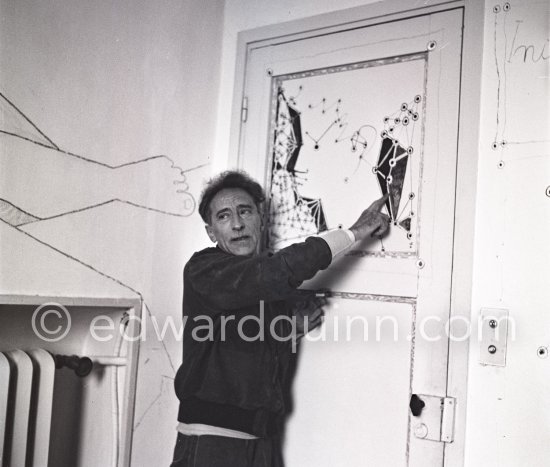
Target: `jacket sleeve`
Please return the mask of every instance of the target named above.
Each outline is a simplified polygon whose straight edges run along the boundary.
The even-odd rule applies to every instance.
[[[264,253],[260,255],[249,257],[231,255],[213,247],[209,252],[197,255],[188,262],[185,269],[185,284],[201,297],[204,302],[217,309],[230,310],[258,304],[260,300],[267,302],[287,299],[295,294],[295,290],[303,281],[312,278],[318,271],[327,268],[332,259],[331,251],[327,243],[319,237],[310,237],[304,242],[294,244],[273,254]]]

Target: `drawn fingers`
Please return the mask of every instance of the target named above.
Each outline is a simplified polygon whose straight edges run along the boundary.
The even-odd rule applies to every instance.
[[[178,180],[174,180],[173,183],[176,187],[176,193],[184,193],[188,192],[189,188],[189,185],[188,185],[185,177],[181,178],[183,179]]]

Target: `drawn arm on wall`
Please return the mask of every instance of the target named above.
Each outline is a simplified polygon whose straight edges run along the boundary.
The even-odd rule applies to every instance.
[[[146,254],[152,247],[150,225],[158,226],[154,239],[164,245],[182,240],[176,233],[182,231],[184,222],[195,210],[195,200],[188,186],[188,176],[209,164],[203,164],[185,170],[178,166],[167,156],[155,156],[115,166],[110,165],[64,150],[50,138],[10,100],[0,92],[0,165],[2,169],[2,179],[0,185],[0,222],[11,225],[21,235],[31,238],[40,244],[133,292],[140,298],[148,321],[155,326],[159,319],[153,309],[156,304],[164,314],[168,308],[177,310],[178,305],[166,306],[170,299],[149,293],[143,293],[156,261],[162,263],[164,272],[169,264],[181,272],[182,265],[178,264],[179,256],[173,262],[161,255],[173,255],[173,249],[161,247],[155,255]],[[142,344],[146,358],[140,371],[150,371],[159,379],[160,387],[157,395],[144,406],[138,408],[136,429],[154,407],[172,400],[172,394],[168,389],[176,371],[176,365],[164,339],[151,340]],[[174,291],[180,288],[178,272],[169,275],[175,284]],[[126,259],[136,255],[142,255],[137,263]]]
[[[191,193],[186,179],[187,173],[202,166],[185,170],[178,166],[167,155],[158,155],[115,166],[108,165],[62,149],[50,139],[20,110],[0,92],[0,103],[2,118],[0,129],[2,166],[9,176],[4,178],[0,194],[3,218],[13,218],[14,222],[31,222],[35,219],[45,219],[102,205],[116,201],[174,216],[187,217],[195,211],[195,199]]]

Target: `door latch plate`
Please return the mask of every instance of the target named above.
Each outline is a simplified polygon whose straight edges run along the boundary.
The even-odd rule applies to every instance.
[[[411,424],[414,435],[418,438],[423,439],[451,443],[454,439],[454,426],[456,399],[451,397],[443,397],[419,394],[413,394],[412,399],[415,403],[415,407],[419,405],[419,401],[424,404],[420,412],[415,411],[419,415],[414,415],[411,408]]]

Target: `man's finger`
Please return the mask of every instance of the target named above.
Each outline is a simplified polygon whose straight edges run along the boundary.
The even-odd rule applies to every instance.
[[[380,211],[389,196],[389,193],[386,193],[384,196],[376,200],[369,206],[368,210],[373,210]]]
[[[389,229],[390,225],[389,218],[386,216],[380,218],[379,222],[379,226],[375,229],[371,236],[376,237],[380,237],[384,235]]]
[[[311,321],[315,321],[322,317],[324,313],[324,311],[322,308],[314,311],[310,317],[309,315],[309,320]]]

